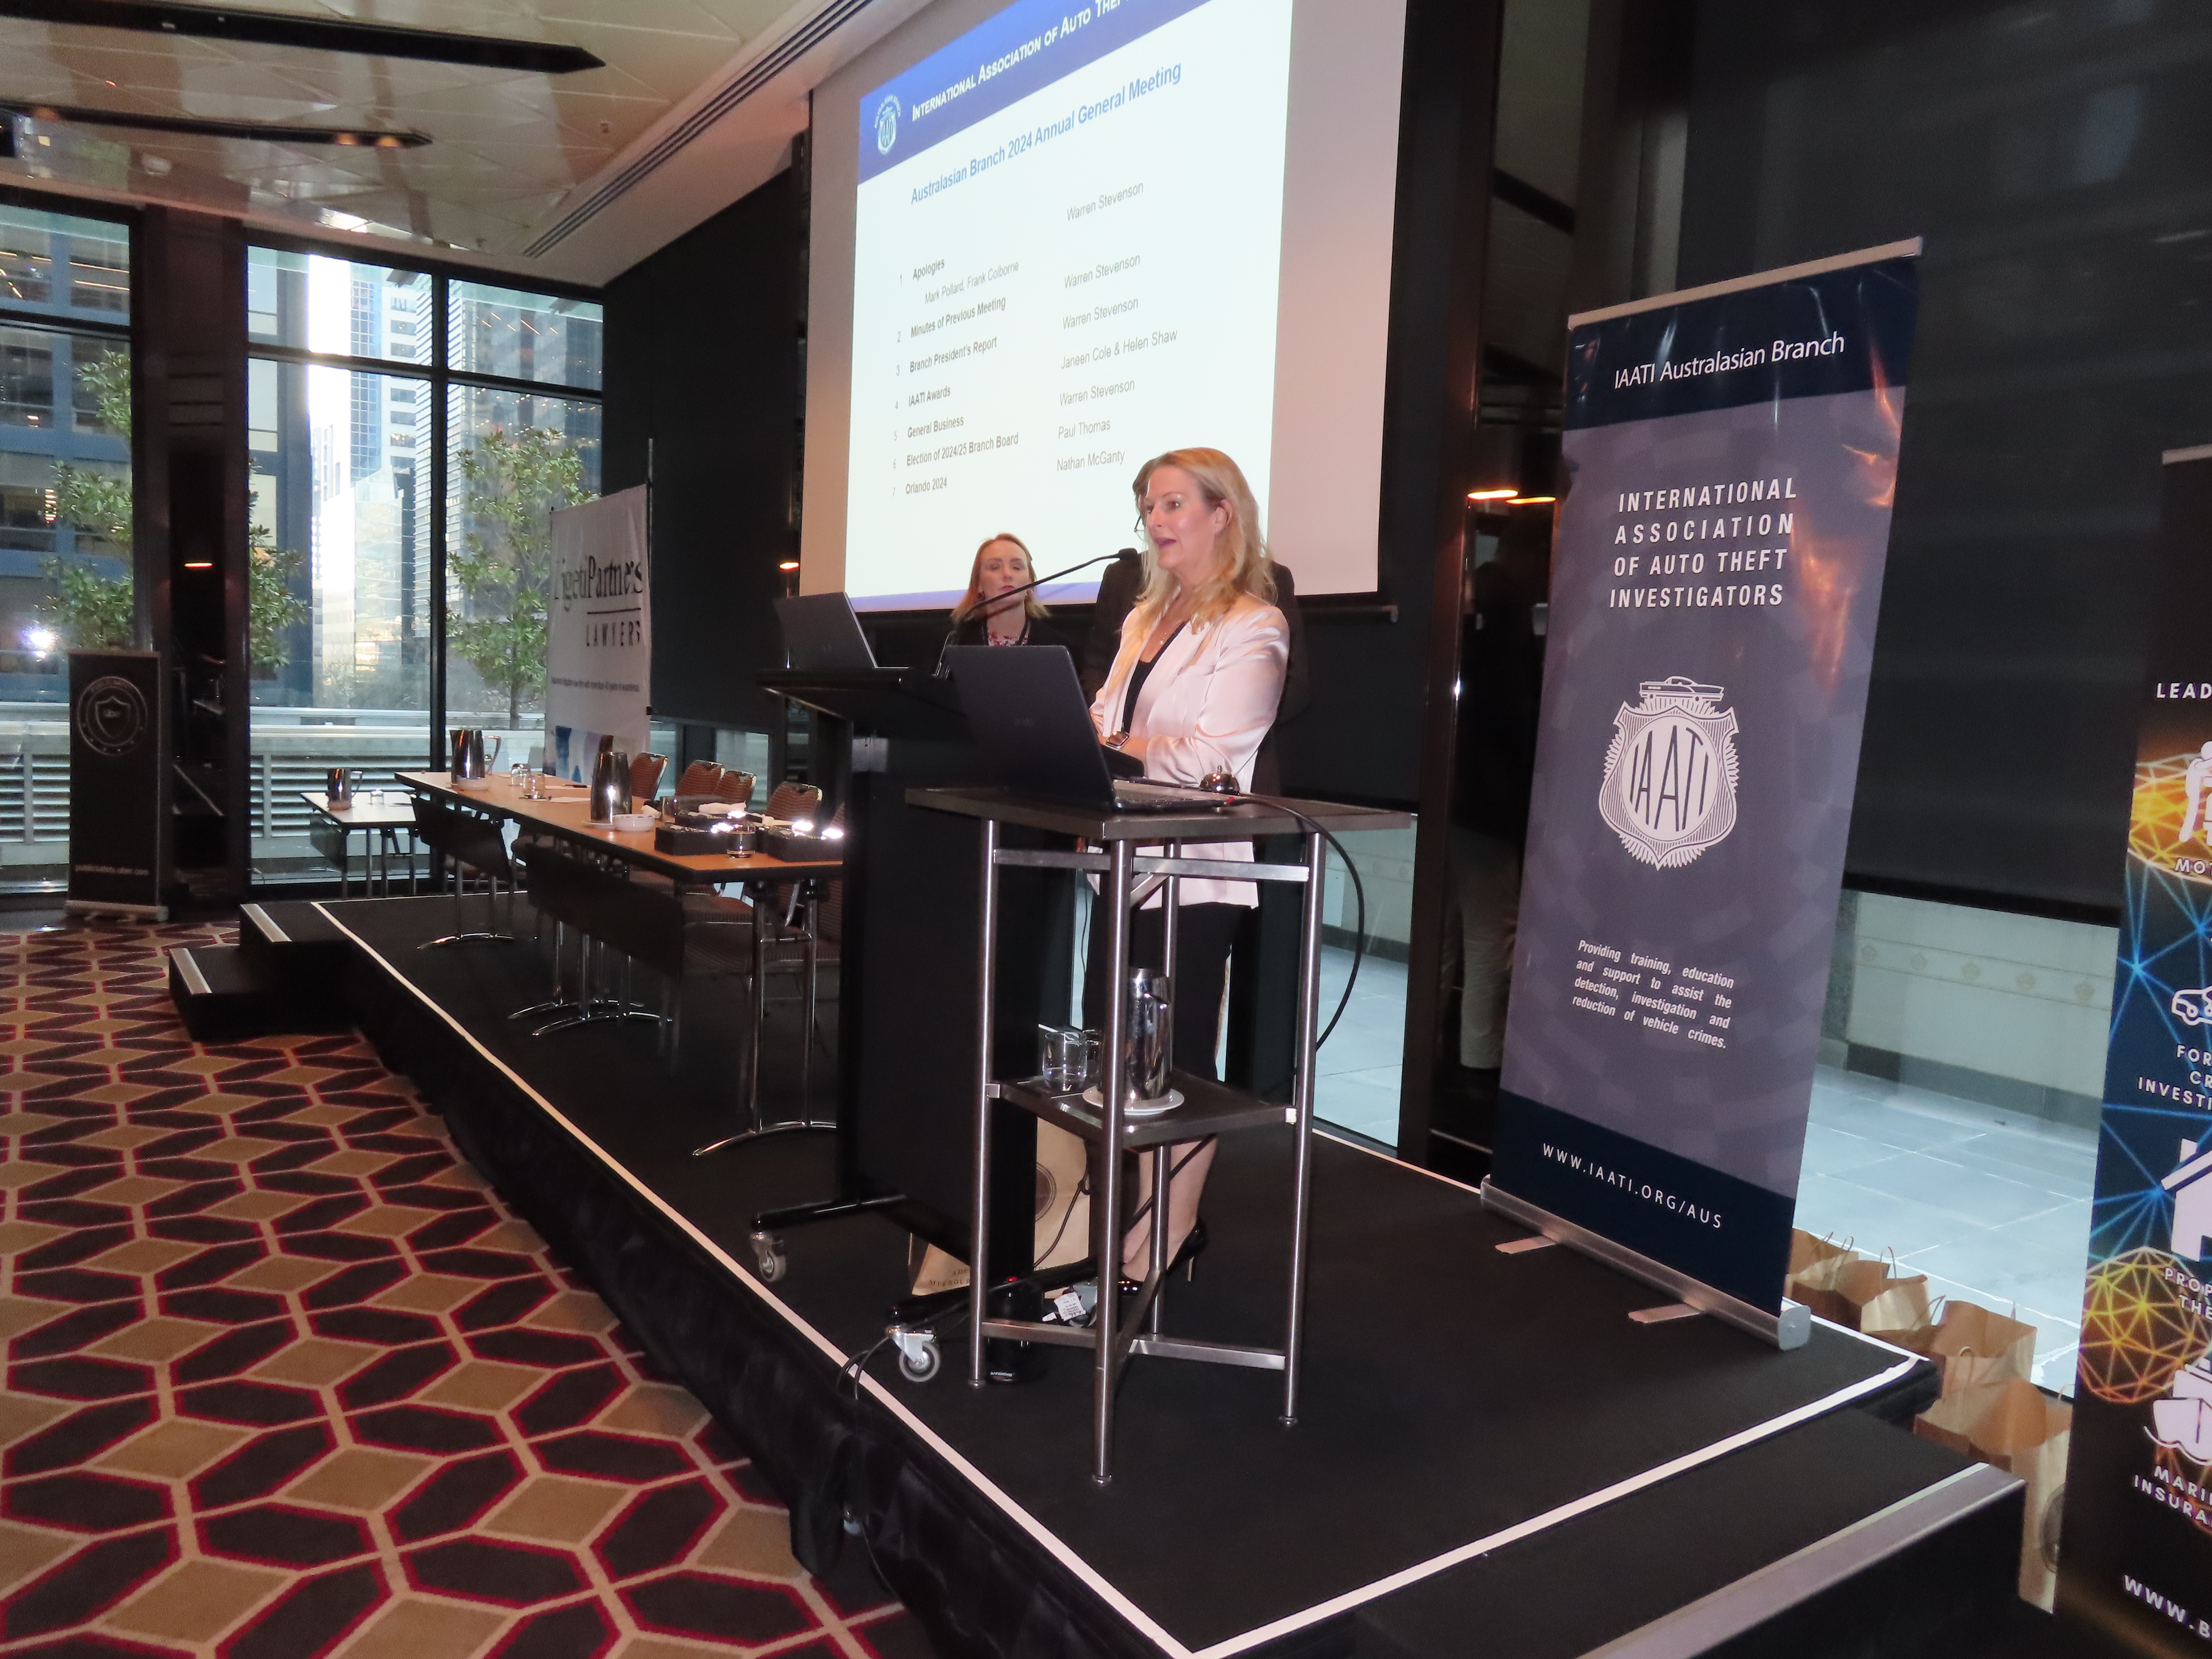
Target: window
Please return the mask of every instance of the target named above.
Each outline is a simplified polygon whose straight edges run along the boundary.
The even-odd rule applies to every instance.
[[[518,393],[510,390],[455,385],[448,391],[448,706],[490,728],[507,732],[507,747],[518,756],[542,740],[547,613],[544,598],[550,567],[552,511],[599,494],[599,405],[595,402]]]
[[[255,247],[248,251],[249,443],[255,541],[253,762],[256,877],[323,878],[329,873],[308,842],[302,791],[319,787],[331,766],[360,767],[374,780],[426,761],[447,715],[505,734],[504,754],[520,760],[541,741],[550,511],[599,493],[600,307],[581,300],[492,288],[318,253]],[[435,673],[441,634],[447,665],[442,700]]]
[[[469,283],[453,286],[448,329],[449,362],[456,372],[561,385],[597,392],[601,386],[601,307],[595,304]]]
[[[69,798],[65,649],[71,646],[129,645],[132,626],[129,229],[111,222],[0,204],[0,887],[58,885],[66,877]]]

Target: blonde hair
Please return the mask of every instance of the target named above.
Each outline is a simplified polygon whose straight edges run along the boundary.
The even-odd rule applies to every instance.
[[[1024,543],[1011,533],[1002,532],[987,538],[978,548],[971,565],[971,573],[965,594],[952,610],[951,617],[955,624],[966,621],[982,604],[980,586],[982,557],[991,547],[1000,543],[1011,544],[1019,550],[1032,580],[1036,575],[1034,558]],[[1038,599],[1038,590],[1032,586],[1023,597],[1023,611],[1030,617],[1042,617],[1050,615],[1047,608]]]
[[[1195,629],[1224,617],[1244,594],[1272,605],[1277,594],[1272,561],[1262,534],[1258,507],[1246,478],[1232,459],[1216,449],[1196,447],[1170,451],[1144,464],[1132,487],[1141,520],[1146,489],[1154,472],[1167,466],[1185,471],[1197,484],[1208,508],[1226,507],[1231,520],[1216,544],[1216,568],[1197,590],[1191,619]],[[1139,640],[1146,636],[1172,599],[1178,585],[1175,577],[1161,568],[1147,532],[1143,554],[1146,582],[1132,614],[1132,629]]]

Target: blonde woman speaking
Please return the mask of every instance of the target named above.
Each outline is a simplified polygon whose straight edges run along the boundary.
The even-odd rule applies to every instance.
[[[1255,500],[1242,471],[1228,455],[1208,448],[1175,449],[1146,464],[1133,483],[1143,534],[1144,588],[1121,628],[1118,653],[1091,710],[1101,743],[1141,764],[1146,778],[1194,786],[1213,772],[1229,771],[1249,790],[1255,758],[1274,720],[1284,685],[1289,638]],[[1179,1069],[1212,1078],[1229,957],[1241,913],[1258,903],[1255,883],[1188,878],[1179,884],[1173,1064]],[[1168,1239],[1170,1256],[1188,1263],[1206,1244],[1198,1206],[1214,1149],[1212,1141],[1173,1148]],[[1099,1029],[1106,1021],[1106,933],[1102,912],[1094,908],[1084,995],[1085,1024]],[[1164,966],[1164,897],[1157,895],[1131,919],[1129,965]],[[1124,1237],[1124,1272],[1140,1273],[1149,1251],[1150,1159],[1139,1159],[1141,1219]],[[1251,860],[1251,842],[1242,841],[1188,847],[1193,858]]]

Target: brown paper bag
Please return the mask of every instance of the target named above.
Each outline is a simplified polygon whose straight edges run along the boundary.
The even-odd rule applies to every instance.
[[[1866,1263],[1882,1269],[1879,1276],[1863,1273],[1846,1285],[1839,1274],[1839,1288],[1857,1303],[1857,1327],[1862,1332],[1907,1331],[1929,1326],[1929,1301],[1925,1274],[1902,1275],[1894,1271],[1894,1264]]]
[[[1793,1229],[1790,1273],[1785,1284],[1785,1297],[1805,1304],[1822,1318],[1838,1319],[1842,1304],[1834,1299],[1836,1275],[1861,1259],[1848,1244],[1837,1244],[1831,1239],[1817,1238],[1802,1230]]]
[[[1817,1237],[1803,1230],[1792,1228],[1791,1248],[1787,1277],[1793,1280],[1811,1272],[1821,1264],[1856,1259],[1856,1253],[1846,1244],[1838,1244],[1831,1238]]]
[[[1037,1202],[1034,1242],[1035,1265],[1039,1268],[1065,1266],[1085,1260],[1091,1253],[1089,1194],[1085,1184],[1085,1145],[1079,1137],[1059,1125],[1040,1121],[1037,1130]],[[933,1245],[927,1249],[914,1281],[911,1293],[919,1296],[964,1287],[969,1283],[967,1264]]]
[[[1814,1314],[1851,1329],[1863,1331],[1869,1308],[1878,1324],[1890,1328],[1905,1328],[1926,1320],[1929,1308],[1925,1275],[1898,1275],[1889,1261],[1863,1258],[1843,1264],[1834,1271],[1831,1289],[1808,1288],[1803,1299]]]
[[[1939,1297],[1932,1306],[1927,1296],[1924,1275],[1914,1280],[1895,1282],[1906,1287],[1870,1304],[1863,1310],[1861,1328],[1863,1334],[1923,1357],[1929,1356],[1938,1325],[1936,1311],[1943,1301]]]
[[[1915,1421],[1915,1432],[2021,1477],[2028,1485],[2019,1587],[2021,1596],[2047,1611],[2054,1607],[2056,1553],[2046,1546],[2048,1513],[2061,1494],[2070,1437],[2072,1406],[2044,1394],[2031,1382],[2016,1377],[2002,1382],[1963,1388],[1946,1396]]]
[[[2032,1381],[2037,1333],[2034,1327],[1972,1303],[1949,1299],[1926,1352],[1944,1364],[1943,1391],[1946,1395],[2014,1380]]]

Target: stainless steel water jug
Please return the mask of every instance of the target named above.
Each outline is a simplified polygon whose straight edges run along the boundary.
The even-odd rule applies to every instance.
[[[1172,1014],[1170,983],[1166,975],[1150,968],[1137,968],[1130,975],[1125,1018],[1123,1047],[1126,1106],[1153,1102],[1167,1097],[1172,1054]]]
[[[354,785],[362,775],[359,771],[342,767],[333,767],[327,771],[326,796],[329,807],[333,811],[348,811],[353,804]]]
[[[591,790],[590,820],[594,823],[610,823],[615,815],[632,811],[630,759],[628,755],[616,749],[611,736],[602,736],[595,762]]]
[[[486,755],[487,733],[482,728],[453,728],[449,730],[452,756],[452,777],[456,781],[482,781],[487,779],[496,763],[503,739],[498,735],[489,736],[490,753]]]

